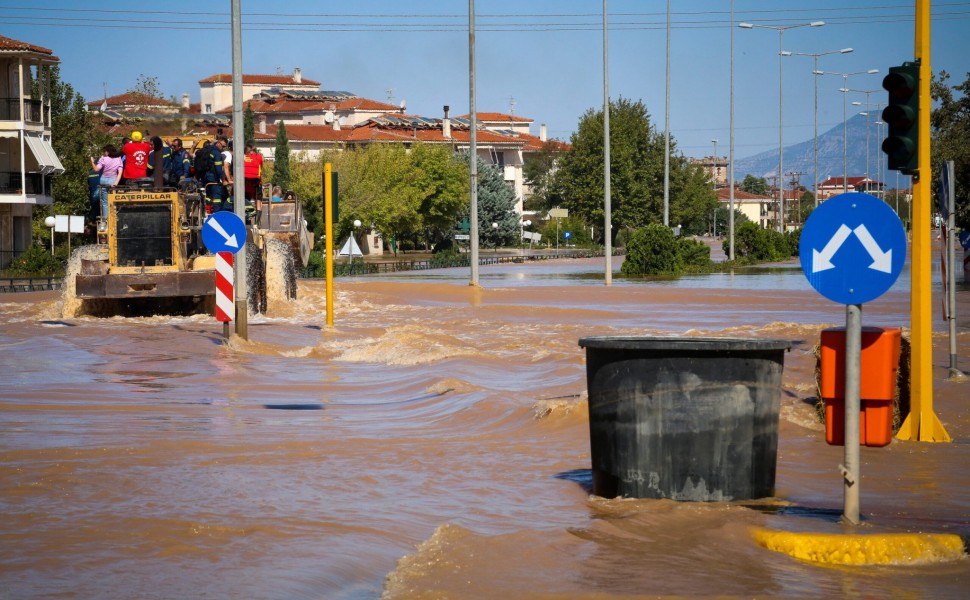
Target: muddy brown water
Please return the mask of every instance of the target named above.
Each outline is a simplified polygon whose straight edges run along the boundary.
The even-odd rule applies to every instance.
[[[813,410],[815,346],[822,328],[844,324],[844,308],[818,296],[795,268],[644,282],[617,281],[609,289],[596,279],[601,259],[481,268],[482,288],[469,287],[467,269],[336,281],[335,327],[326,327],[324,282],[300,281],[299,298],[250,319],[250,340],[223,341],[221,325],[211,317],[63,318],[63,299],[54,292],[0,296],[0,598],[257,598],[522,599],[689,597],[966,597],[970,584],[970,560],[903,566],[831,568],[800,562],[757,546],[751,534],[757,527],[820,532],[970,532],[970,389],[964,380],[947,380],[948,345],[943,323],[934,315],[934,404],[953,443],[902,442],[861,450],[861,527],[840,524],[842,447],[827,446]],[[726,335],[790,340],[794,348],[786,356],[775,498],[758,502],[699,503],[601,498],[590,495],[590,459],[583,335]],[[908,326],[909,286],[904,281],[863,309],[864,324]],[[963,369],[970,370],[970,289],[960,287],[959,353]]]

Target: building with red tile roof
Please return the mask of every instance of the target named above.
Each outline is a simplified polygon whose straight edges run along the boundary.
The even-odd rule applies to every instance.
[[[735,188],[734,195],[734,202],[735,210],[744,214],[747,218],[761,227],[766,228],[777,219],[777,197],[757,195]],[[730,208],[730,187],[717,188],[718,201],[723,208]]]
[[[864,192],[873,194],[878,196],[882,194],[884,190],[884,184],[885,183],[862,176],[860,177],[830,177],[818,185],[818,197],[821,202],[831,197],[846,192]]]
[[[282,91],[315,91],[320,89],[320,82],[308,79],[304,79],[300,68],[295,68],[292,75],[260,75],[242,74],[242,94],[244,99],[251,98],[264,90],[275,89]],[[232,74],[216,74],[199,80],[202,113],[207,114],[217,113],[223,109],[232,106]]]
[[[264,91],[257,94],[251,99],[244,101],[244,110],[250,109],[258,119],[265,117],[267,125],[275,125],[283,122],[287,125],[328,125],[339,119],[341,126],[356,126],[374,117],[392,113],[404,114],[404,108],[378,101],[360,97],[348,92],[325,91],[299,92],[280,90],[275,92]],[[217,113],[231,116],[232,108],[226,107]]]
[[[138,92],[125,92],[125,93],[87,102],[88,110],[93,110],[121,112],[136,112],[145,113],[150,112],[169,113],[177,113],[181,107],[178,103],[162,98],[154,97]]]
[[[49,86],[50,68],[60,61],[50,49],[0,35],[0,89],[7,91],[0,100],[0,269],[4,269],[33,242],[32,217],[34,206],[52,204],[52,176],[64,173],[64,168],[52,145],[50,98],[44,95]],[[40,95],[32,95],[33,83],[39,83]]]

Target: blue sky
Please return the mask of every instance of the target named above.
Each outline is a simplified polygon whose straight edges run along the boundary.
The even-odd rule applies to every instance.
[[[243,0],[243,72],[269,74],[301,67],[304,77],[322,82],[322,88],[348,91],[377,100],[406,101],[408,113],[439,118],[446,103],[454,116],[468,112],[468,2],[464,0],[359,0],[354,2],[321,0]],[[140,74],[157,77],[165,95],[199,99],[198,80],[217,72],[231,72],[230,0],[145,2],[125,0],[0,0],[0,34],[51,48],[62,61],[62,77],[89,100],[131,89]],[[477,110],[513,113],[534,119],[533,134],[545,122],[550,136],[567,140],[585,111],[603,106],[602,0],[476,0]],[[871,102],[885,102],[880,82],[888,67],[914,58],[914,0],[807,0],[803,2],[735,0],[735,21],[778,27],[822,20],[825,26],[793,28],[783,35],[785,51],[817,54],[852,46],[854,53],[820,57],[819,66],[824,71],[853,72],[879,68],[881,74],[851,76],[850,89],[873,90]],[[671,0],[670,129],[680,151],[689,156],[710,155],[718,138],[717,153],[727,155],[729,135],[731,0]],[[643,100],[658,130],[664,128],[667,0],[609,0],[609,76],[611,96]],[[779,35],[776,30],[735,28],[735,153],[740,158],[778,147]],[[970,2],[937,2],[933,3],[932,70],[947,70],[960,83],[970,69]],[[784,58],[784,140],[786,145],[812,138],[814,117],[813,58],[796,56]],[[824,131],[843,122],[842,77],[819,78],[819,130]],[[865,101],[865,94],[851,93],[848,100]]]

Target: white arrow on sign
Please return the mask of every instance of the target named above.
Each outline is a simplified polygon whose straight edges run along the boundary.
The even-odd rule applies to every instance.
[[[227,246],[235,248],[239,247],[235,234],[229,235],[215,218],[209,217],[209,225],[224,238]]]
[[[835,265],[830,260],[853,231],[843,223],[820,253],[813,248],[812,272],[815,273],[834,268]]]
[[[887,273],[892,273],[892,249],[883,252],[863,223],[854,229],[854,232],[874,262],[868,268]]]
[[[834,268],[831,260],[842,245],[848,238],[854,232],[874,262],[868,268],[886,273],[892,273],[892,249],[883,252],[863,223],[853,230],[842,224],[820,253],[813,248],[812,272],[815,273]]]

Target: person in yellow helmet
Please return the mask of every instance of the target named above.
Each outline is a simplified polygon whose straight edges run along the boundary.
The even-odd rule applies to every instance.
[[[125,181],[147,177],[148,156],[152,149],[151,145],[143,141],[141,132],[136,130],[132,133],[131,137],[132,141],[124,145],[123,152],[125,159],[123,175]]]

